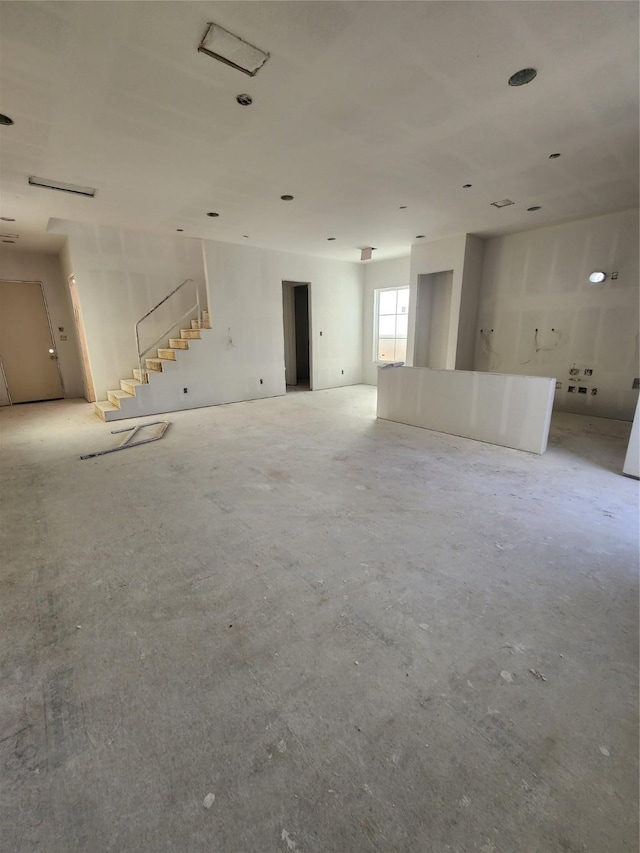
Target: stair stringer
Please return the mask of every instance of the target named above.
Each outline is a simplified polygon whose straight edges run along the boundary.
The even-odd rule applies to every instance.
[[[149,382],[135,386],[135,396],[120,399],[121,409],[108,412],[110,421],[235,402],[251,400],[282,395],[286,392],[283,355],[274,348],[271,364],[265,362],[260,353],[256,355],[256,367],[249,366],[239,358],[238,348],[230,344],[228,334],[215,329],[201,329],[201,339],[189,340],[189,349],[176,351],[176,360],[163,360],[162,372],[149,371]],[[268,378],[279,375],[280,381]]]

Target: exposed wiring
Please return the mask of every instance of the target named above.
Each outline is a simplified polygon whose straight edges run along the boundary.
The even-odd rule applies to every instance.
[[[553,351],[559,347],[563,338],[563,333],[560,331],[553,328],[551,330],[552,333],[557,336],[554,342],[548,346],[543,346],[539,339],[539,329],[536,328],[534,334],[534,355],[540,352]],[[533,356],[525,361],[519,363],[525,365],[531,363],[533,360]]]

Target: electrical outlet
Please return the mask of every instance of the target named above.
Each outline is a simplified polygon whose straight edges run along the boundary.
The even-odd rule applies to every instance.
[[[593,396],[597,395],[598,390],[597,387],[595,387],[591,389],[591,395]]]
[[[576,391],[576,386],[574,385],[569,385],[567,389],[567,392],[570,393],[575,393]]]
[[[344,374],[344,370],[341,370],[341,374],[343,375]]]
[[[585,387],[582,387],[578,388],[578,393],[581,394],[586,394],[587,392],[587,388]]]
[[[569,374],[572,376],[575,376],[579,374],[579,368],[573,367],[569,370]]]
[[[640,377],[636,378],[634,378],[632,385],[632,390],[636,390],[640,389]]]
[[[592,376],[593,374],[593,370],[591,369],[585,369],[584,371],[584,375],[588,376]]]
[[[618,272],[616,271],[615,271],[611,273],[611,279],[613,280],[617,280],[618,276]]]
[[[323,332],[321,330],[319,333],[320,336],[323,336]]]
[[[263,380],[261,377],[259,380],[259,384],[263,385],[261,384],[263,384]]]
[[[183,393],[186,394],[188,393],[188,388],[186,387],[183,388]]]
[[[562,382],[560,381],[556,381],[556,390],[561,390],[562,388]]]

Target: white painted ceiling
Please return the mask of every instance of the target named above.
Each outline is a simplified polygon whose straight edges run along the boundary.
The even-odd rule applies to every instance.
[[[431,239],[464,232],[491,236],[638,206],[638,4],[631,2],[297,2],[1,2],[0,107],[16,124],[0,128],[0,215],[15,217],[16,223],[0,223],[3,233],[20,233],[16,248],[53,249],[60,238],[45,232],[50,217],[90,221],[164,233],[215,239],[350,260],[359,259],[358,246],[377,246],[374,259],[406,254],[419,233]],[[253,79],[196,51],[208,21],[216,22],[272,54],[263,69]],[[98,188],[97,198],[87,199],[27,186],[29,174]],[[527,65],[538,69],[537,79],[520,89],[507,86],[508,76]],[[247,92],[255,99],[251,107],[239,107],[234,97]],[[489,204],[505,197],[516,203],[499,211]],[[285,192],[296,196],[292,203],[279,200]]]

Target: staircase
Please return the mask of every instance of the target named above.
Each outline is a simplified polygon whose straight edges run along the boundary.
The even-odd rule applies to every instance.
[[[150,381],[158,381],[165,368],[170,362],[178,362],[191,347],[197,347],[196,341],[201,340],[204,331],[211,329],[211,325],[208,311],[202,311],[202,321],[191,320],[191,327],[180,331],[180,338],[170,338],[168,347],[158,348],[157,357],[145,358],[145,369],[134,368],[132,378],[120,379],[120,388],[107,391],[107,399],[94,404],[96,414],[104,421],[109,421],[138,416],[140,412],[137,403],[136,396],[142,386],[148,385]]]

